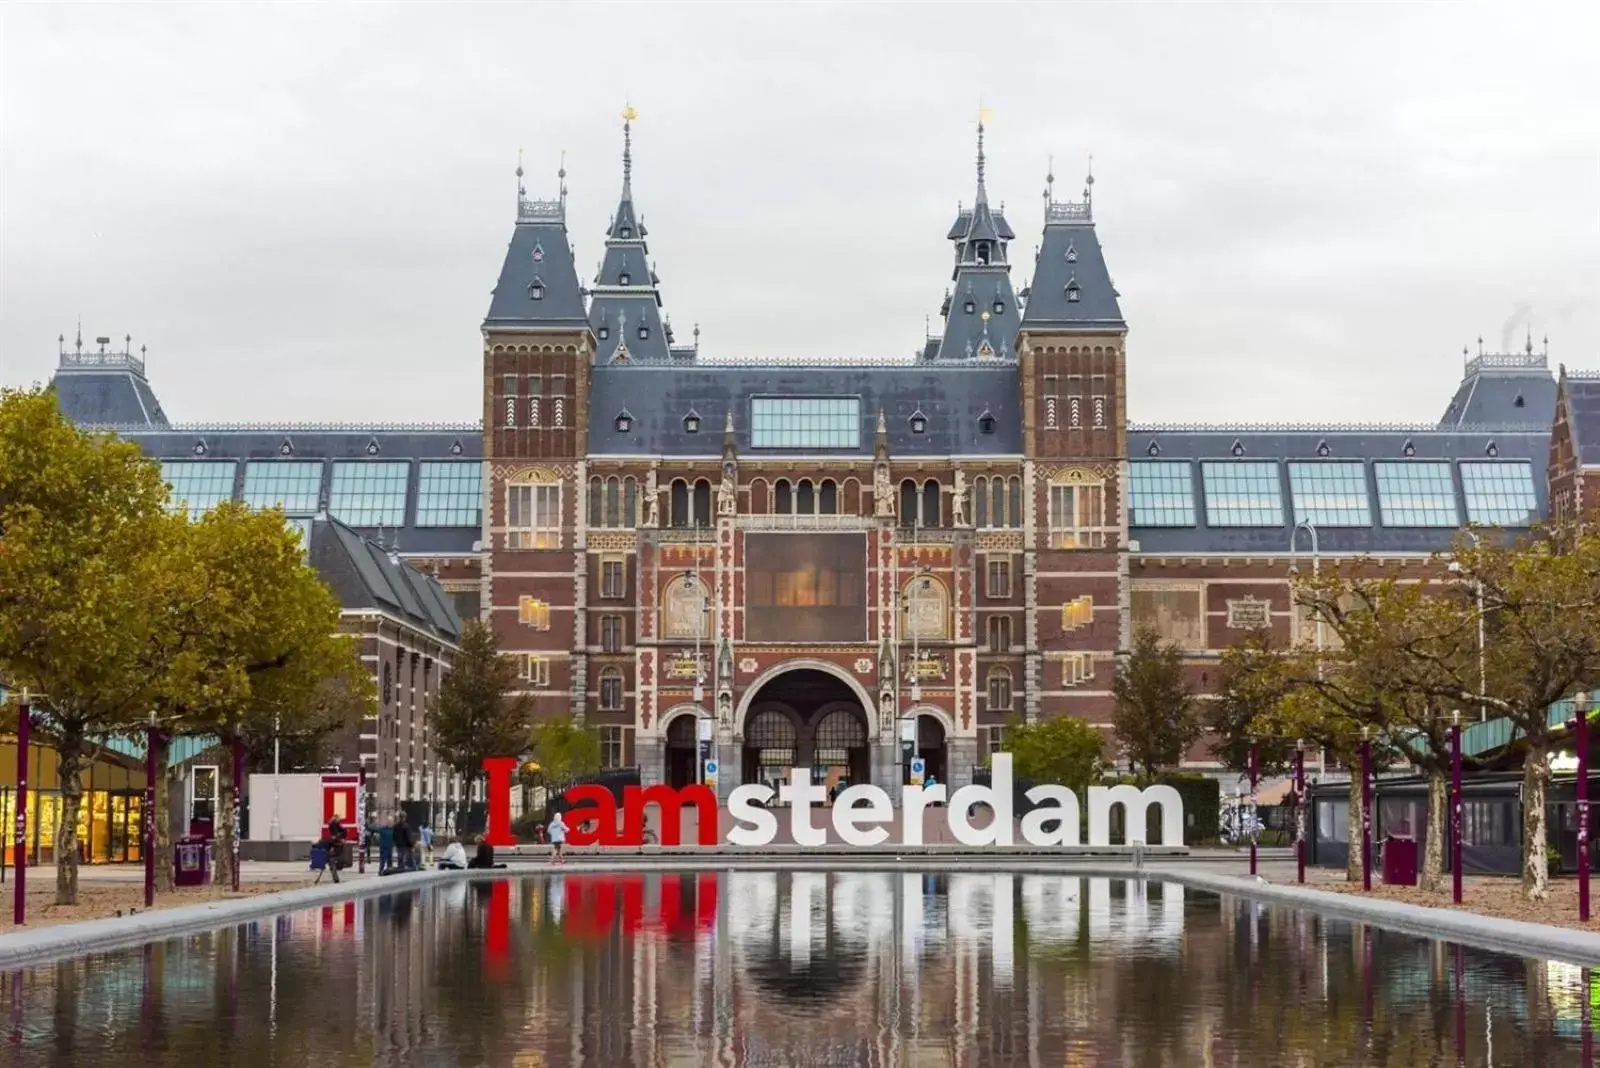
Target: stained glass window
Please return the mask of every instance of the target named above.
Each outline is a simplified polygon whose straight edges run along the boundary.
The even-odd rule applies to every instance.
[[[860,400],[854,397],[822,398],[782,397],[756,397],[751,400],[751,440],[753,448],[810,449],[856,449],[860,440]]]
[[[406,461],[347,461],[334,463],[329,509],[333,516],[354,527],[399,526],[404,524],[407,486],[411,464]]]
[[[1474,461],[1460,464],[1468,521],[1474,524],[1519,527],[1529,527],[1537,517],[1537,500],[1531,465],[1526,462],[1496,462]]]
[[[1374,464],[1381,518],[1384,525],[1391,527],[1454,527],[1460,525],[1450,464],[1442,461],[1380,462]]]
[[[233,498],[235,476],[237,465],[235,461],[164,461],[161,465],[161,475],[171,488],[170,505],[174,511],[187,507],[191,519],[197,519],[219,503]]]
[[[1206,522],[1213,527],[1281,526],[1285,521],[1277,462],[1267,461],[1213,461],[1201,463],[1206,503]]]
[[[458,461],[424,461],[420,463],[415,525],[421,527],[476,527],[480,525],[481,509],[481,466],[478,462]]]
[[[316,514],[318,508],[323,466],[322,461],[251,461],[246,467],[243,501],[254,508],[280,507],[288,514]]]
[[[1366,527],[1371,525],[1371,512],[1364,463],[1359,461],[1290,462],[1289,468],[1290,484],[1296,522],[1307,521],[1318,527]]]
[[[1196,525],[1192,477],[1189,463],[1182,461],[1132,461],[1130,465],[1131,526],[1150,527],[1179,527]]]

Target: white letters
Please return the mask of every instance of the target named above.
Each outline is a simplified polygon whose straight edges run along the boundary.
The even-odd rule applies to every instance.
[[[825,830],[816,827],[811,823],[810,810],[813,803],[824,801],[826,794],[824,787],[810,783],[810,769],[792,768],[790,782],[779,786],[779,800],[791,805],[790,814],[791,832],[795,844],[805,846],[826,845],[827,837]]]
[[[835,830],[841,840],[847,845],[865,847],[878,845],[889,838],[889,831],[881,825],[893,820],[892,801],[885,791],[867,784],[849,786],[835,798],[832,817]],[[880,825],[864,829],[860,824],[876,824]],[[866,802],[860,809],[855,808],[856,802]]]
[[[924,811],[925,806],[945,801],[945,787],[942,783],[929,787],[908,784],[903,790],[902,829],[902,845],[923,845]]]
[[[972,846],[997,845],[1010,846],[1014,843],[1013,790],[1010,753],[995,753],[992,759],[991,786],[969,785],[956,790],[949,803],[947,819],[953,835],[962,844]],[[968,821],[968,808],[978,804],[988,805],[992,812],[992,820],[986,827],[974,828]]]
[[[734,789],[729,795],[728,804],[730,814],[738,825],[727,832],[727,839],[731,844],[743,846],[759,846],[770,845],[775,838],[778,826],[776,817],[764,807],[773,797],[773,789],[763,784],[744,784]]]
[[[1024,815],[1021,822],[1022,838],[1028,844],[1042,848],[1053,846],[1077,846],[1079,842],[1080,810],[1077,796],[1064,786],[1050,784],[1031,787],[1025,796],[1037,806]],[[1046,829],[1046,824],[1054,826],[1054,830]]]
[[[1091,846],[1110,845],[1110,811],[1117,803],[1124,805],[1127,844],[1144,844],[1146,840],[1146,812],[1150,804],[1159,804],[1162,814],[1162,837],[1164,845],[1181,845],[1183,840],[1183,815],[1181,795],[1172,786],[1156,785],[1140,790],[1126,783],[1111,787],[1089,787],[1088,792],[1088,839]]]

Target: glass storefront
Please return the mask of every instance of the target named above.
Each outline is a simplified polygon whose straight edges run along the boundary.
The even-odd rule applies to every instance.
[[[80,863],[136,862],[141,860],[142,826],[144,801],[143,792],[85,790],[78,814],[77,831]],[[63,808],[62,797],[58,791],[30,791],[28,795],[27,857],[30,864],[50,864],[56,861],[56,844]],[[8,867],[15,865],[14,828],[16,790],[11,786],[0,787],[0,826],[5,829],[4,864]]]

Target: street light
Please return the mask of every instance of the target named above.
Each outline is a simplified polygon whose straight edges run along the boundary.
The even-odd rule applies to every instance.
[[[1482,580],[1479,576],[1475,581],[1477,610],[1478,656],[1480,695],[1486,693],[1486,659],[1484,593]],[[1452,560],[1447,569],[1452,573],[1459,576],[1464,574],[1464,570],[1458,561]],[[1473,531],[1469,529],[1464,532],[1471,541],[1475,549],[1481,546],[1479,536]],[[1487,721],[1486,707],[1480,700],[1480,721]]]
[[[1292,557],[1297,553],[1297,535],[1302,528],[1308,532],[1310,538],[1314,579],[1320,577],[1320,556],[1317,527],[1310,519],[1303,519],[1296,523],[1291,532],[1289,551]],[[1324,646],[1324,622],[1319,612],[1316,619],[1315,641],[1317,650],[1321,652]],[[1293,576],[1299,575],[1299,567],[1292,562],[1288,573]]]

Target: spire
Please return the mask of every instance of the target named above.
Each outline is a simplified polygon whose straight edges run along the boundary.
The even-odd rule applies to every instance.
[[[622,115],[624,122],[623,182],[622,193],[623,200],[628,201],[632,199],[631,186],[631,171],[632,167],[631,150],[631,123],[637,116],[637,112],[629,103],[625,105]]]
[[[977,193],[975,201],[975,207],[980,204],[987,205],[987,198],[985,180],[985,162],[984,144],[985,122],[988,113],[986,109],[980,108],[979,118],[977,128],[977,155],[976,159]]]
[[[523,151],[519,148],[516,170],[517,202],[516,226],[485,320],[485,326],[552,327],[581,330],[587,323],[584,302],[565,225],[566,177],[563,152],[555,195],[544,199],[529,196],[524,180],[526,172]]]
[[[952,276],[954,296],[948,296],[940,312],[945,321],[937,348],[924,347],[924,359],[963,361],[982,355],[986,359],[1009,350],[1021,317],[1018,302],[1009,277],[1008,242],[1015,236],[1002,212],[991,208],[987,188],[986,132],[991,116],[987,109],[981,109],[977,125],[976,196],[971,210],[962,211],[947,236],[954,244],[955,264]]]

